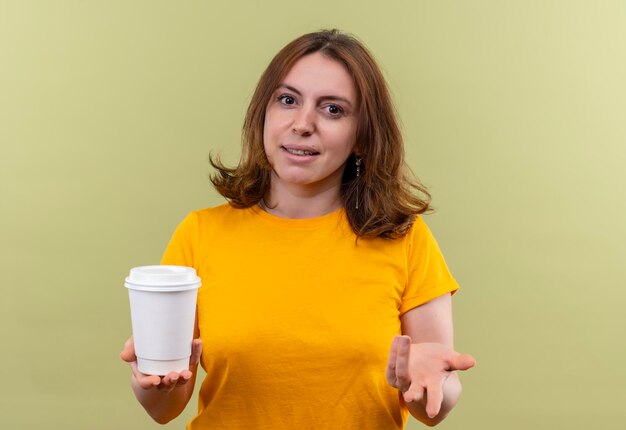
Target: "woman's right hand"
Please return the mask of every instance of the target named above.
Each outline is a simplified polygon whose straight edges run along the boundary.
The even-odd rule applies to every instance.
[[[164,376],[152,375],[145,374],[139,371],[137,365],[137,359],[135,352],[133,337],[131,336],[125,343],[123,350],[120,354],[120,358],[129,364],[132,372],[132,379],[133,385],[137,385],[145,390],[155,389],[166,393],[171,392],[174,388],[185,385],[194,376],[191,369],[195,369],[200,360],[202,349],[202,343],[200,339],[194,339],[192,343],[192,348],[188,370],[184,370],[179,373],[175,372],[171,372]]]

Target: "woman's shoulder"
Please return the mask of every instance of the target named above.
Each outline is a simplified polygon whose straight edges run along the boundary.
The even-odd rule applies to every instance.
[[[229,224],[236,223],[246,217],[250,216],[254,208],[243,208],[245,209],[236,208],[229,203],[224,203],[219,205],[198,209],[190,212],[186,218],[186,221],[204,226],[210,225],[213,226],[218,225],[224,222],[228,222]]]
[[[427,230],[428,230],[428,226],[421,215],[416,215],[411,226],[409,231],[413,233],[422,231]]]
[[[225,203],[214,206],[207,207],[194,210],[191,213],[197,216],[208,217],[214,216],[218,216],[235,209],[228,203]]]
[[[187,219],[191,219],[195,222],[201,224],[214,224],[217,222],[231,218],[238,210],[228,203],[224,203],[219,205],[193,210],[187,215]]]
[[[434,239],[430,228],[421,215],[417,215],[414,220],[407,233],[406,238],[410,246],[413,245],[430,241]]]

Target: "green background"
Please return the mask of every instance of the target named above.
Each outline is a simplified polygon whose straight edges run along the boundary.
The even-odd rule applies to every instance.
[[[189,211],[223,202],[209,186],[208,151],[221,152],[229,163],[237,160],[243,114],[262,69],[285,43],[305,32],[334,26],[357,35],[369,46],[386,72],[403,124],[410,166],[432,191],[437,212],[427,218],[462,289],[454,299],[457,349],[476,356],[479,366],[463,375],[464,397],[440,429],[623,429],[626,376],[624,260],[626,253],[626,5],[625,1],[230,1],[0,1],[0,174],[2,294],[0,313],[2,386],[0,401],[3,429],[157,429],[135,400],[129,387],[129,370],[117,357],[131,329],[124,279],[130,267],[157,263],[173,229]],[[182,428],[195,409],[195,398],[181,417],[167,427]]]

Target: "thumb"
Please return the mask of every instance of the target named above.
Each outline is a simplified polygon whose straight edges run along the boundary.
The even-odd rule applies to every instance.
[[[199,339],[194,339],[192,343],[192,351],[190,359],[190,366],[197,365],[199,362],[201,358],[202,350],[202,341]]]
[[[449,366],[449,370],[468,370],[476,365],[476,360],[471,355],[467,354],[458,354],[451,357],[448,361]]]
[[[120,357],[123,361],[128,362],[132,362],[136,361],[137,358],[136,358],[133,338],[132,335],[125,343],[122,352],[120,353]]]

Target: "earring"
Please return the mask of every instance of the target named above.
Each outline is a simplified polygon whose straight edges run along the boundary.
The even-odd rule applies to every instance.
[[[356,166],[356,179],[357,181],[360,176],[361,158],[357,157],[355,162]],[[358,184],[357,182],[356,195],[356,203],[355,208],[359,210],[359,189]]]

